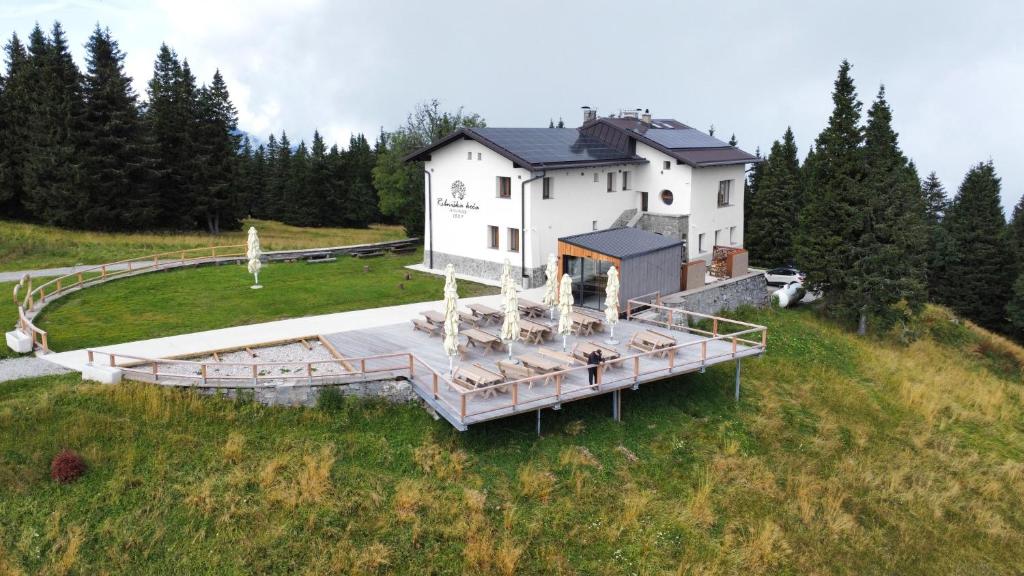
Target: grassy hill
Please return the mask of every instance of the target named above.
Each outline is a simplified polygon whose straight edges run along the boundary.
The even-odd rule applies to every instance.
[[[262,248],[266,251],[348,245],[400,239],[405,237],[402,227],[377,225],[367,229],[323,228],[302,228],[271,221],[249,219],[237,230],[224,232],[216,236],[199,233],[108,233],[79,231],[17,222],[0,221],[0,271],[10,271],[72,266],[78,264],[98,264],[169,251],[202,247],[245,244],[247,227],[255,225],[260,235]]]
[[[544,412],[544,437],[534,436],[532,415],[485,425],[460,434],[417,407],[335,400],[317,409],[269,408],[139,385],[105,386],[80,383],[75,377],[54,377],[0,384],[0,573],[384,574],[1018,574],[1024,566],[1024,398],[1021,379],[1024,350],[975,329],[954,323],[944,310],[930,309],[913,344],[852,337],[818,318],[812,311],[746,311],[740,316],[770,326],[768,356],[744,363],[744,396],[737,405],[731,398],[732,371],[724,366],[643,388],[624,397],[622,423],[611,422],[607,398],[567,405],[559,412]],[[48,460],[63,446],[83,452],[91,470],[77,483],[60,487],[48,479]]]

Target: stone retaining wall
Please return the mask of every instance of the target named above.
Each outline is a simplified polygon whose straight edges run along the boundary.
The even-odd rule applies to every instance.
[[[482,260],[434,251],[433,256],[434,263],[433,270],[444,270],[447,264],[451,263],[458,274],[492,279],[496,281],[500,278],[503,267],[503,263]],[[529,278],[521,278],[522,267],[516,264],[522,261],[518,258],[510,259],[512,277],[521,287],[528,289],[545,285],[546,266],[525,269]],[[424,251],[424,267],[430,267],[430,252]]]
[[[757,272],[734,278],[721,280],[700,288],[672,294],[662,298],[663,305],[704,314],[715,315],[724,310],[732,310],[744,305],[763,307],[767,305],[769,301],[766,281],[762,273]]]

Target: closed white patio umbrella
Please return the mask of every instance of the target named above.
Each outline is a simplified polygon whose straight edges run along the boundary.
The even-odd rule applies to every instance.
[[[554,320],[554,310],[558,303],[557,290],[558,286],[557,271],[557,260],[555,254],[549,254],[546,270],[546,277],[545,292],[542,303],[546,306],[550,308],[551,319]]]
[[[502,340],[505,341],[508,351],[508,357],[511,361],[512,355],[512,342],[520,339],[520,328],[519,323],[520,315],[518,305],[518,298],[517,291],[510,278],[505,287],[505,298],[503,302],[503,308],[504,316],[501,333]]]
[[[263,288],[258,281],[258,274],[262,266],[260,258],[262,254],[259,241],[258,235],[255,227],[251,227],[248,231],[247,245],[248,271],[254,275],[254,285],[250,288],[255,289]]]
[[[619,319],[619,276],[616,267],[612,266],[608,272],[608,277],[606,287],[605,310],[605,317],[610,327],[610,334],[609,339],[605,341],[610,344],[618,344],[614,337],[614,328]]]
[[[508,288],[511,284],[512,279],[511,266],[509,259],[507,257],[504,261],[500,281],[501,292],[504,297]]]
[[[571,333],[572,325],[572,321],[571,316],[574,300],[572,293],[572,278],[567,274],[563,274],[560,284],[558,297],[559,309],[559,318],[558,331],[563,337],[563,352],[567,351],[567,336]]]
[[[449,358],[449,374],[453,373],[454,358],[458,353],[458,338],[459,326],[457,285],[453,264],[447,264],[445,272],[445,282],[443,306],[444,310],[444,339],[443,346],[446,354]]]

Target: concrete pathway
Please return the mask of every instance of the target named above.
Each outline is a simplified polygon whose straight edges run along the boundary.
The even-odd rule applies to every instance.
[[[0,382],[33,377],[55,374],[67,373],[71,371],[67,368],[47,361],[41,358],[29,356],[0,360]]]
[[[53,277],[73,274],[81,270],[99,265],[78,265],[71,267],[66,267],[6,272],[0,272],[0,282],[15,282],[20,280],[25,274],[29,274],[34,278]],[[111,264],[106,268],[111,271],[118,270],[127,270],[127,264]]]
[[[150,358],[162,358],[194,355],[209,351],[243,347],[284,340],[406,323],[420,316],[420,312],[431,309],[442,311],[442,300],[290,319],[126,343],[94,348],[98,350]],[[75,371],[81,371],[88,361],[86,349],[41,355],[39,358]],[[460,308],[472,303],[481,303],[498,309],[502,302],[500,294],[470,298],[460,299]],[[544,287],[519,292],[522,297],[539,302],[543,299]]]

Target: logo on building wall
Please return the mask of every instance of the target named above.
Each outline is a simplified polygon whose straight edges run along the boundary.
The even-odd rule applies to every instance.
[[[452,200],[444,197],[438,198],[436,202],[439,207],[448,208],[454,219],[459,219],[466,215],[469,210],[479,210],[479,205],[471,201],[464,201],[467,194],[466,185],[460,180],[456,180],[451,185],[450,192]]]

